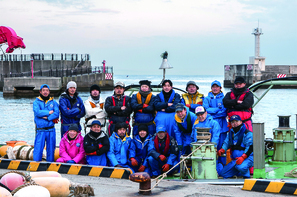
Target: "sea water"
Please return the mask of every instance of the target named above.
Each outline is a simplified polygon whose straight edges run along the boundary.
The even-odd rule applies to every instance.
[[[16,139],[17,140],[22,140],[26,141],[30,144],[34,144],[35,133],[35,129],[33,107],[33,103],[36,97],[25,98],[17,97],[3,97],[3,92],[0,92],[0,144],[4,144],[7,141]],[[271,89],[268,93],[257,105],[254,109],[253,122],[258,123],[265,123],[265,133],[267,138],[272,138],[273,134],[272,129],[278,127],[278,119],[277,115],[291,115],[290,122],[290,128],[296,128],[296,124],[297,102],[296,97],[297,93],[297,89]],[[211,81],[218,80],[222,83],[223,81],[223,76],[203,75],[167,75],[165,79],[170,79],[173,83],[174,87],[184,90],[188,81],[191,80],[195,81],[199,87],[199,92],[204,94],[206,97],[210,89]],[[114,82],[122,81],[127,85],[138,84],[139,80],[144,80],[146,79],[152,81],[152,84],[156,85],[160,84],[163,75],[114,75]],[[60,123],[55,125],[56,131],[56,145],[59,145],[60,139]],[[84,102],[89,96],[89,92],[79,92],[79,95]],[[101,97],[105,98],[113,94],[113,91],[102,91]],[[256,91],[256,95],[260,96],[266,89],[260,89]],[[225,93],[229,92],[229,88],[224,88],[221,90]],[[57,97],[54,99],[58,102],[59,98]],[[82,125],[84,121],[84,117],[81,121]],[[130,91],[124,94],[129,95]],[[84,137],[84,131],[82,133]]]

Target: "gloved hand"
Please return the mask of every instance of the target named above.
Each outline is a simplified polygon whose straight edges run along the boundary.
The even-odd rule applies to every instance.
[[[191,104],[186,104],[186,107],[190,108],[191,106]]]
[[[123,168],[120,164],[118,164],[114,167],[118,167]]]
[[[72,160],[69,160],[65,163],[69,163],[76,164],[76,162]]]
[[[132,167],[133,166],[138,166],[138,164],[137,160],[132,157],[130,160],[131,160]]]
[[[103,146],[104,145],[100,144],[98,145],[99,149],[103,147]]]
[[[163,155],[160,155],[159,157],[161,161],[165,161],[166,159],[167,158]]]
[[[52,119],[53,123],[57,124],[59,122],[59,118],[53,120]]]
[[[86,155],[97,155],[96,151],[95,151],[91,153],[86,153]]]
[[[169,164],[165,164],[162,166],[163,172],[164,172],[168,171],[170,167],[170,165]]]
[[[183,147],[183,145],[178,145],[179,152],[180,151],[182,151]]]
[[[218,152],[217,150],[217,155],[220,156],[224,153],[225,153],[225,151],[222,147]]]
[[[144,172],[144,171],[146,167],[143,165],[141,165],[138,170],[140,172]]]
[[[236,164],[238,165],[242,164],[242,163],[248,156],[245,154],[244,154],[236,160]]]
[[[142,113],[142,109],[141,109],[139,110],[137,111],[141,113]]]
[[[144,104],[143,103],[143,108],[145,108],[149,106],[150,105]]]

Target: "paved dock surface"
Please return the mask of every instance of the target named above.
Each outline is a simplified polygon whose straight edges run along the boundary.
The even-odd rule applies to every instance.
[[[288,195],[268,193],[257,192],[247,191],[241,190],[242,186],[237,184],[231,185],[214,185],[198,182],[189,182],[169,180],[162,180],[157,187],[152,190],[152,194],[149,196],[176,197],[241,197],[272,197],[291,196],[293,195]],[[62,174],[62,177],[64,177],[75,183],[89,184],[93,187],[95,192],[95,196],[114,197],[124,197],[143,196],[138,194],[139,183],[131,182],[130,180],[122,179],[102,178],[89,176],[73,175]],[[5,173],[12,170],[0,169],[0,174]],[[152,182],[152,186],[156,183]]]

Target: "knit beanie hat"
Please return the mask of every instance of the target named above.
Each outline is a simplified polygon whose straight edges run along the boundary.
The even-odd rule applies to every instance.
[[[72,81],[70,81],[69,83],[68,81],[67,88],[65,89],[70,89],[68,88],[73,87],[77,88],[77,86],[76,82]]]
[[[100,87],[96,84],[95,84],[90,87],[90,92],[91,94],[92,90],[98,90],[100,94],[101,92],[101,91]]]

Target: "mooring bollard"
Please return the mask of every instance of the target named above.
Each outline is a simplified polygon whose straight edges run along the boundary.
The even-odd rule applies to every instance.
[[[140,183],[139,190],[139,194],[146,195],[150,195],[151,193],[151,180],[150,175],[146,172],[136,172],[138,173],[134,173],[129,176],[129,178],[131,181]]]

